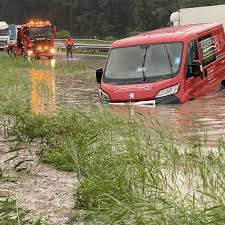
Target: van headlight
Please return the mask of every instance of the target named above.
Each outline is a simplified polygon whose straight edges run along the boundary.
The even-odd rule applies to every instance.
[[[104,103],[110,102],[110,98],[108,94],[104,92],[100,89],[98,91],[98,96],[100,101]]]
[[[158,95],[157,93],[156,98],[164,97],[167,96],[177,94],[179,90],[180,86],[180,84],[178,84],[173,86],[172,86],[162,90],[158,92]]]

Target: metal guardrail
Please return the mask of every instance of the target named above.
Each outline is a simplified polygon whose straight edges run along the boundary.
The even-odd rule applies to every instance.
[[[76,43],[75,41],[75,49],[83,49],[94,50],[92,49],[96,50],[109,51],[109,50],[111,46],[110,44],[105,44],[106,41],[99,40],[87,39],[76,39],[77,42],[82,41],[92,41],[105,42],[101,44],[88,44]],[[55,48],[60,49],[61,49],[61,50],[66,48],[66,47],[64,43],[65,39],[55,39]]]
[[[84,41],[87,42],[94,41],[92,42],[97,42],[102,43],[100,42],[105,43],[110,43],[108,44],[112,43],[112,41],[108,41],[99,39],[73,39],[78,42]],[[55,42],[63,42],[67,39],[55,39]]]

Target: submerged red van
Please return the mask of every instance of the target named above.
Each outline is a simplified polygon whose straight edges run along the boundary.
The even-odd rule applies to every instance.
[[[167,104],[182,103],[219,90],[225,83],[225,38],[222,24],[212,23],[214,24],[195,24],[164,28],[148,32],[132,37],[120,40],[113,43],[104,69],[97,69],[96,74],[97,83],[100,83],[99,94],[99,101],[111,104],[122,104],[127,103],[153,105],[160,103]]]

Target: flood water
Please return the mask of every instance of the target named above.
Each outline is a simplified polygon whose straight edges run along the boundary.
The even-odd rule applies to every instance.
[[[162,124],[166,124],[171,130],[178,131],[182,136],[184,141],[187,141],[193,143],[197,143],[205,139],[207,139],[209,146],[214,147],[218,142],[218,137],[223,133],[225,126],[225,91],[221,91],[183,104],[175,105],[158,105],[155,107],[142,107],[138,106],[132,107],[132,110],[141,113],[147,117],[153,117],[158,119]],[[97,102],[97,96],[98,86],[95,80],[95,74],[93,71],[93,76],[80,75],[80,76],[57,74],[48,74],[42,71],[32,71],[32,105],[35,112],[43,113],[47,111],[53,111],[58,107],[72,107],[77,106],[81,107],[88,104]],[[69,63],[74,63],[78,62],[86,65],[93,69],[96,69],[104,65],[106,57],[98,56],[76,56],[74,61],[69,61]],[[130,109],[124,106],[120,106],[116,107],[111,107],[113,111],[116,111],[120,113],[129,113]],[[61,57],[56,59],[56,63],[66,59]],[[46,91],[47,89],[51,91]]]

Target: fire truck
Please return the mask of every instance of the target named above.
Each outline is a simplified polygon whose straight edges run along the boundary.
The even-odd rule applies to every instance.
[[[55,50],[54,49],[54,39],[55,29],[49,21],[45,20],[30,20],[28,23],[18,28],[17,39],[16,45],[13,48],[13,54],[16,56],[34,57],[38,59],[41,57],[46,57],[50,59],[54,57]]]

